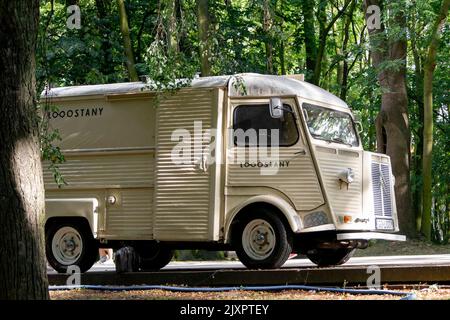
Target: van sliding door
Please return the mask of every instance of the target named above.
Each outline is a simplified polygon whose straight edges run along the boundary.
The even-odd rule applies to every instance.
[[[217,240],[219,231],[219,209],[220,203],[217,197],[220,168],[214,160],[215,152],[209,148],[216,128],[220,125],[221,116],[223,91],[216,89],[181,89],[177,93],[162,98],[157,110],[157,137],[154,214],[154,235],[156,240],[175,241],[200,241]],[[216,149],[220,150],[221,138],[216,138]]]

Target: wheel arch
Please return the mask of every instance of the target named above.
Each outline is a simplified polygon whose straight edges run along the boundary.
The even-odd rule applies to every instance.
[[[61,222],[74,223],[78,224],[84,227],[88,230],[90,230],[91,234],[93,235],[91,226],[89,221],[86,217],[78,216],[53,216],[46,219],[45,224],[45,232],[47,232],[50,226],[53,224]]]
[[[302,228],[302,223],[300,218],[297,213],[287,201],[274,196],[256,196],[247,200],[233,210],[227,219],[225,237],[225,243],[230,243],[233,231],[233,228],[241,216],[254,209],[259,207],[268,208],[278,215],[283,223],[294,233],[299,232]]]
[[[45,205],[46,205],[45,223],[46,229],[50,222],[65,220],[63,221],[75,221],[88,224],[87,226],[95,239],[97,237],[98,219],[98,209],[99,203],[97,199],[93,198],[71,198],[67,199],[46,199]]]

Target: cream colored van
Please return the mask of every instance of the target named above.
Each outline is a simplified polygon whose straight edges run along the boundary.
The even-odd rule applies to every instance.
[[[235,250],[240,260],[249,268],[277,268],[282,266],[292,252],[303,253],[319,266],[343,264],[357,248],[366,248],[369,239],[405,240],[404,236],[394,234],[399,231],[393,186],[395,182],[388,156],[363,150],[351,111],[345,102],[321,88],[295,78],[254,74],[196,78],[187,86],[170,93],[156,94],[143,83],[125,83],[57,88],[51,90],[42,98],[59,108],[48,113],[51,127],[59,130],[62,140],[59,146],[67,160],[59,168],[67,184],[58,188],[49,169],[44,171],[46,194],[46,248],[48,261],[58,272],[65,272],[68,266],[77,265],[86,272],[97,259],[98,248],[132,246],[141,257],[138,270],[153,270],[162,268],[171,260],[173,249]]]

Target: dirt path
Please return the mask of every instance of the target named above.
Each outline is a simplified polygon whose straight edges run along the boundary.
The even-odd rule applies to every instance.
[[[50,294],[51,298],[55,300],[121,300],[168,300],[175,299],[180,300],[184,299],[195,300],[398,300],[402,296],[392,295],[365,295],[341,294],[325,292],[303,291],[297,290],[276,292],[252,291],[240,291],[200,293],[173,292],[162,290],[132,291],[125,291],[113,292],[89,290],[79,289],[81,290],[61,291],[52,291]],[[439,289],[435,287],[419,290],[401,290],[416,294],[417,299],[424,300],[450,300],[450,289]]]

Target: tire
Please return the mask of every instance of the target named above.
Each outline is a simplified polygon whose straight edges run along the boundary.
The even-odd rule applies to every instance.
[[[172,260],[174,252],[170,249],[160,244],[156,243],[148,243],[136,246],[136,250],[140,257],[139,269],[142,271],[155,271],[159,270],[164,267]]]
[[[250,269],[273,269],[281,267],[286,261],[292,251],[292,235],[277,215],[271,211],[260,207],[257,212],[253,212],[242,218],[234,228],[233,237],[233,241],[237,256],[244,265]]]
[[[86,223],[75,221],[67,221],[60,220],[51,223],[46,229],[46,252],[47,260],[52,267],[59,273],[66,273],[69,266],[74,265],[78,266],[81,272],[85,272],[91,268],[98,258],[98,247],[92,235],[90,228]]]
[[[327,249],[318,248],[313,250],[312,250],[306,254],[307,256],[312,262],[321,267],[330,266],[340,265],[346,263],[353,255],[356,249],[352,248],[348,249],[349,248]]]

